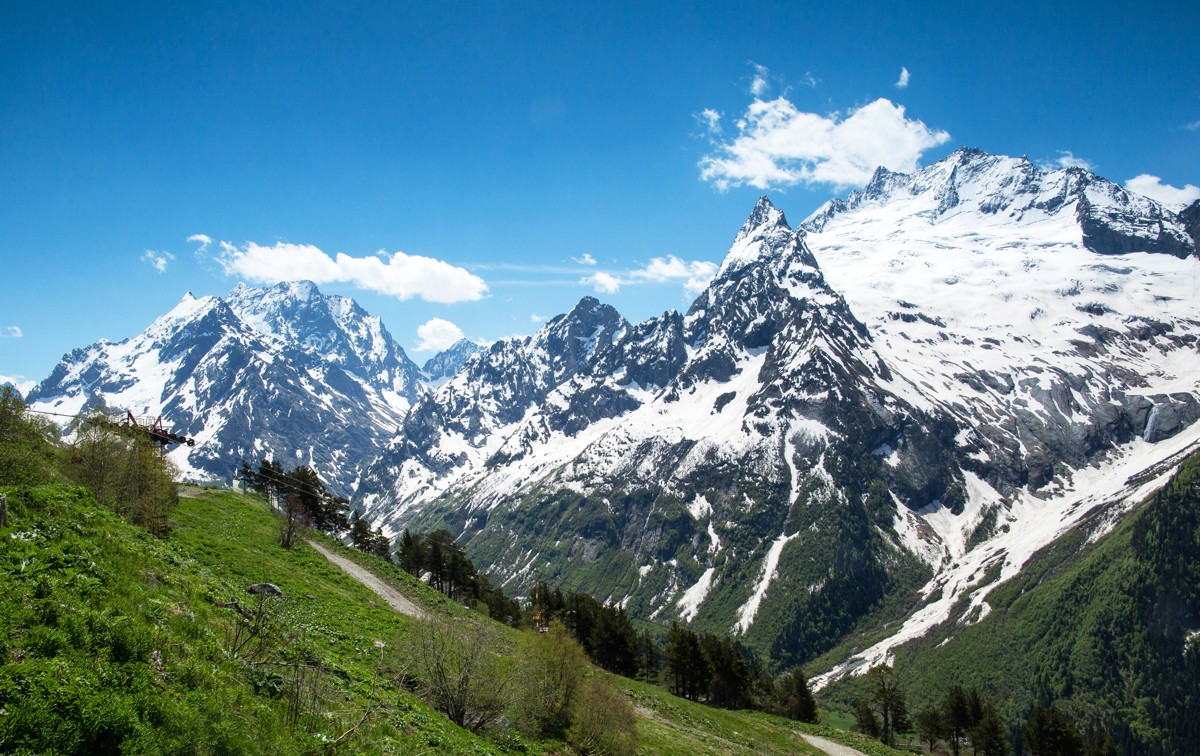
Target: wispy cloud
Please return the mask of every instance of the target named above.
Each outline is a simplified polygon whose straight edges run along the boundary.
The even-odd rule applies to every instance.
[[[349,283],[359,288],[404,300],[415,298],[437,303],[451,303],[479,300],[488,294],[488,286],[483,279],[467,270],[438,259],[401,252],[389,253],[382,251],[373,256],[355,257],[340,252],[332,256],[315,246],[282,242],[267,247],[251,242],[239,247],[227,242],[220,242],[221,251],[218,261],[227,275],[235,275],[252,282],[271,284],[291,280],[309,280],[315,283]]]
[[[759,189],[782,188],[799,184],[826,184],[838,189],[866,184],[878,166],[901,172],[915,171],[922,153],[951,140],[947,131],[928,128],[922,121],[908,118],[904,107],[883,97],[844,113],[821,114],[802,111],[784,95],[768,101],[756,96],[734,125],[737,135],[724,136],[720,114],[705,109],[699,118],[707,125],[707,135],[713,149],[700,160],[701,180],[710,181],[722,192],[745,184]]]
[[[906,67],[902,67],[898,80],[894,83],[896,88],[903,89],[909,85],[910,79],[910,73]]]
[[[545,322],[546,318],[545,316],[536,313],[530,315],[530,322],[534,324],[539,324]]]
[[[814,89],[818,86],[818,82],[811,72],[806,72],[802,78],[801,81],[804,85]]]
[[[769,70],[764,66],[752,62],[754,73],[749,90],[750,94],[757,98],[765,94],[769,88]]]
[[[587,266],[596,266],[598,261],[589,253],[585,253],[579,258],[571,258],[576,264]]]
[[[160,273],[166,272],[169,262],[174,259],[174,255],[168,252],[160,251],[146,250],[142,256],[141,260],[148,263]]]
[[[722,133],[721,118],[721,114],[712,109],[705,109],[699,113],[695,117],[701,128],[702,132],[700,136],[710,139],[714,139]]]
[[[655,258],[642,267],[622,273],[614,273],[601,271],[582,278],[580,283],[594,288],[597,292],[609,294],[618,292],[622,286],[643,284],[681,282],[687,295],[696,296],[706,287],[718,270],[718,266],[714,263],[706,261],[684,261],[672,255],[664,257]]]
[[[1185,124],[1184,129],[1191,131],[1195,131],[1200,130],[1200,120]]]
[[[1124,184],[1125,189],[1150,198],[1171,209],[1181,209],[1200,198],[1200,187],[1191,184],[1187,184],[1181,188],[1162,183],[1159,177],[1147,174],[1142,174],[1128,180]]]
[[[200,255],[205,253],[213,242],[212,238],[203,233],[198,233],[190,236],[185,240],[189,243],[195,243],[199,245],[195,254]]]
[[[24,335],[23,330],[21,327],[14,325],[10,325],[0,328],[0,338],[22,338]]]
[[[417,327],[417,335],[421,340],[414,351],[442,351],[452,346],[464,337],[463,331],[452,322],[439,318],[433,318]]]

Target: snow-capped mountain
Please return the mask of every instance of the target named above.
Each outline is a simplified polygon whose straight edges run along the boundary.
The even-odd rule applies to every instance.
[[[465,338],[458,341],[445,350],[439,353],[425,362],[421,369],[422,379],[429,385],[435,387],[440,385],[453,376],[466,361],[473,355],[483,350],[482,346]]]
[[[1027,161],[964,150],[910,176],[879,171],[865,191],[830,203],[795,230],[765,198],[756,205],[711,284],[683,317],[673,312],[635,326],[590,297],[528,339],[502,341],[469,359],[455,376],[417,404],[359,486],[359,505],[384,528],[445,526],[460,534],[472,556],[517,589],[539,577],[595,593],[646,617],[688,619],[707,629],[734,631],[781,662],[803,661],[823,652],[887,595],[909,594],[914,610],[902,629],[849,665],[884,657],[895,644],[943,620],[959,600],[984,613],[991,581],[1018,571],[1029,555],[1098,506],[1119,507],[1158,474],[1142,474],[1200,440],[1200,260],[1186,219],[1083,170],[1042,171]]]
[[[162,417],[165,425],[198,441],[194,447],[179,446],[169,454],[188,479],[228,480],[242,459],[254,462],[269,455],[288,465],[312,465],[335,490],[348,493],[361,467],[393,432],[420,391],[419,371],[375,316],[370,316],[351,299],[324,295],[310,282],[291,282],[268,288],[235,287],[225,298],[185,296],[173,310],[159,318],[140,335],[117,343],[103,341],[67,354],[51,374],[27,398],[35,409],[71,415],[101,403],[110,408],[128,409],[138,416]]]

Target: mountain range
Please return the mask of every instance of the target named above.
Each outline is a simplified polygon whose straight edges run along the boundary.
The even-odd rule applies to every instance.
[[[898,646],[947,621],[973,623],[989,613],[988,592],[1085,517],[1100,538],[1200,440],[1199,203],[1178,214],[1080,168],[1045,171],[1028,161],[965,149],[910,175],[879,169],[865,189],[831,201],[794,227],[766,197],[757,202],[714,278],[685,314],[671,311],[637,324],[590,296],[534,333],[481,347],[465,342],[417,369],[378,321],[349,301],[300,282],[184,301],[136,338],[74,350],[28,398],[34,408],[70,414],[100,403],[166,419],[199,442],[171,453],[188,477],[226,479],[239,460],[272,455],[289,464],[310,464],[388,534],[445,527],[511,592],[524,592],[539,578],[620,605],[632,615],[729,633],[781,667],[810,661],[833,648],[868,617],[890,616],[888,629],[826,669],[817,685],[890,657]]]

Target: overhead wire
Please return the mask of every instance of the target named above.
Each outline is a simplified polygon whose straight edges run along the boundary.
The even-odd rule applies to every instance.
[[[264,473],[260,470],[253,473],[260,478],[264,478],[273,483],[281,487],[288,488],[299,493],[310,493],[305,488],[298,486],[294,483],[288,480],[279,478],[273,475]],[[94,416],[89,414],[67,414],[34,409],[26,407],[24,411],[39,414],[78,419],[88,419]],[[248,479],[235,474],[234,480],[246,481]]]

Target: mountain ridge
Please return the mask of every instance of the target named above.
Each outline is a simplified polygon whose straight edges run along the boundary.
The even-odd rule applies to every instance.
[[[1084,502],[1119,487],[1088,471],[1155,461],[1196,436],[1199,314],[1185,292],[1196,276],[1194,245],[1179,257],[1178,216],[1084,171],[1042,172],[1027,161],[965,150],[910,176],[880,170],[864,191],[831,203],[794,230],[766,197],[758,201],[713,280],[682,319],[682,335],[661,338],[659,354],[681,354],[652,385],[629,381],[622,338],[606,344],[600,360],[578,366],[536,401],[501,416],[463,393],[430,399],[420,432],[437,467],[404,450],[416,439],[407,425],[368,472],[359,506],[392,533],[407,524],[451,528],[473,556],[518,590],[536,573],[591,591],[646,617],[678,617],[721,632],[731,629],[782,665],[812,659],[879,601],[921,577],[929,624],[962,597],[985,605],[970,575],[988,563],[1014,575],[1032,547],[1075,521]],[[486,450],[432,409],[435,404],[489,429]],[[1150,253],[1093,248],[1105,227],[1114,239],[1144,239]],[[806,616],[819,608],[847,618],[835,628],[816,629]],[[535,348],[516,361],[495,355],[493,374],[538,360]],[[670,314],[626,329],[627,334],[673,320]],[[1005,538],[1024,531],[1029,543]]]
[[[315,467],[337,493],[350,493],[360,467],[399,423],[408,405],[422,393],[419,371],[379,321],[347,298],[323,295],[311,282],[292,282],[256,290],[240,284],[225,297],[185,295],[177,305],[136,336],[116,343],[104,340],[68,353],[47,379],[29,393],[28,402],[39,411],[75,415],[100,407],[127,409],[136,416],[162,417],[165,424],[198,441],[195,447],[177,447],[169,455],[187,479],[211,482],[231,479],[239,462],[274,457]]]

